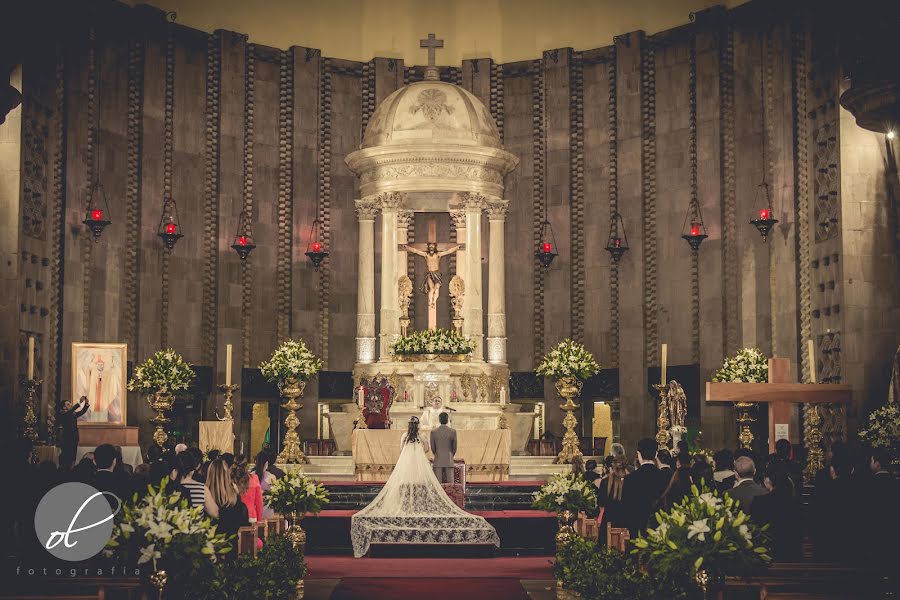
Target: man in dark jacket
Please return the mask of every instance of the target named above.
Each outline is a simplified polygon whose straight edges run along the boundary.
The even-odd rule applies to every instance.
[[[654,439],[644,438],[638,442],[638,458],[639,468],[624,478],[622,490],[622,502],[626,515],[626,521],[632,539],[645,531],[653,515],[666,488],[666,482],[656,465],[658,445]]]
[[[756,472],[754,461],[749,456],[741,456],[735,460],[735,464],[736,482],[734,487],[725,493],[740,503],[740,508],[749,515],[754,498],[769,493],[765,487],[757,483],[754,479]]]
[[[87,412],[89,405],[85,396],[80,396],[78,403],[67,402],[63,411],[61,411],[58,418],[58,422],[61,429],[61,438],[60,442],[61,450],[59,459],[61,468],[64,472],[70,470],[75,461],[79,439],[77,422],[78,418]]]

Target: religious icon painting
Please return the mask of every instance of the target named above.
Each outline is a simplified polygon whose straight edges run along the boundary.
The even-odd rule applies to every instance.
[[[86,398],[87,409],[79,418],[79,425],[126,425],[127,381],[127,344],[101,343],[72,343],[72,403],[77,404],[82,397]]]

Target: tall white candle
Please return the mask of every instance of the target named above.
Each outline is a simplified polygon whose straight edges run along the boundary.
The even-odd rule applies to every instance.
[[[817,383],[816,376],[816,369],[817,371],[815,355],[814,341],[810,339],[807,344],[808,356],[809,361],[810,383]]]
[[[667,344],[663,343],[661,347],[661,379],[660,381],[661,385],[666,385],[667,357]]]
[[[35,341],[32,335],[28,340],[28,348],[27,379],[31,381],[34,377],[34,345]]]
[[[233,348],[232,344],[227,344],[226,349],[226,364],[225,385],[230,387],[231,383],[231,372],[232,356]]]
[[[365,393],[364,389],[361,384],[359,388],[358,393],[358,404],[360,408],[364,408],[365,404]]]

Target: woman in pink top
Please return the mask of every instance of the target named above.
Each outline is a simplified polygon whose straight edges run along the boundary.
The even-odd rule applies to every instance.
[[[241,464],[236,461],[232,469],[232,474],[235,484],[238,488],[241,499],[247,507],[249,519],[251,523],[255,522],[263,518],[262,492],[257,475],[248,472],[245,464]]]

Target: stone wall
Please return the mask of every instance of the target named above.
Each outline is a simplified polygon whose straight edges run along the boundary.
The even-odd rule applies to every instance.
[[[776,23],[760,26],[753,3],[728,12],[718,7],[699,13],[692,24],[651,36],[638,31],[618,36],[613,46],[590,50],[554,49],[533,60],[502,65],[480,58],[440,69],[442,78],[460,84],[482,100],[496,119],[506,145],[522,161],[505,183],[510,204],[506,235],[510,370],[531,372],[544,350],[567,336],[585,342],[604,367],[619,367],[620,435],[629,447],[654,431],[655,407],[649,396],[647,369],[659,366],[659,343],[668,343],[671,365],[698,364],[703,380],[721,364],[723,356],[749,344],[794,360],[803,381],[809,372],[801,341],[815,335],[820,349],[833,331],[878,337],[878,345],[852,351],[843,370],[870,405],[883,391],[884,349],[896,343],[896,256],[885,244],[887,207],[876,183],[883,167],[876,143],[840,124],[853,167],[841,173],[845,160],[825,161],[846,193],[837,220],[820,240],[816,214],[816,151],[829,137],[823,122],[837,123],[837,87],[806,83],[818,51],[803,15],[782,15]],[[75,341],[128,342],[130,361],[142,361],[164,342],[223,381],[226,343],[235,345],[235,367],[254,368],[285,337],[303,337],[334,371],[350,371],[354,359],[356,314],[356,180],[345,165],[376,105],[402,84],[420,79],[422,70],[385,57],[362,63],[321,56],[315,48],[264,48],[231,31],[201,32],[169,23],[159,10],[111,5],[95,23],[96,51],[91,62],[88,25],[74,27],[70,38],[24,64],[23,163],[28,184],[17,201],[3,197],[3,211],[20,215],[4,243],[15,240],[21,268],[3,271],[24,311],[3,330],[1,361],[15,371],[21,362],[20,331],[37,333],[45,406],[70,396],[70,344]],[[86,156],[94,152],[94,174],[107,192],[113,224],[93,243],[80,221],[90,177]],[[819,301],[812,258],[841,252],[841,240],[851,250],[833,280],[854,293],[844,310],[830,310],[841,301]],[[171,189],[185,236],[169,253],[156,236],[165,190],[167,128],[171,133]],[[735,426],[730,408],[702,405],[702,426],[708,447],[734,444]],[[697,169],[697,197],[709,236],[695,258],[680,236],[692,193],[691,169]],[[748,222],[764,204],[757,187],[765,172],[777,225],[766,245]],[[249,212],[257,248],[243,264],[230,247],[242,209]],[[547,271],[533,258],[545,215],[553,225],[560,256]],[[304,255],[312,220],[319,219],[330,257],[316,273]],[[604,250],[614,212],[622,214],[630,249],[616,265]],[[128,416],[147,440],[149,411],[141,398],[132,397]],[[317,387],[306,391],[302,436],[313,436]],[[560,435],[562,417],[548,384],[548,429]],[[428,222],[413,217],[409,237],[422,242]],[[23,216],[36,211],[47,217],[40,236]],[[417,295],[413,310],[417,327],[425,324],[424,300]],[[453,239],[451,220],[438,221],[439,241]],[[100,132],[91,142],[87,115],[93,111]],[[212,418],[215,395],[203,401],[202,418]],[[409,261],[418,287],[424,265]],[[828,304],[828,325],[812,316]],[[7,376],[0,390],[6,398],[15,388]],[[236,412],[244,432],[249,409]],[[696,160],[688,150],[696,126]],[[759,90],[766,99],[766,133]],[[244,406],[261,398],[243,394]]]

